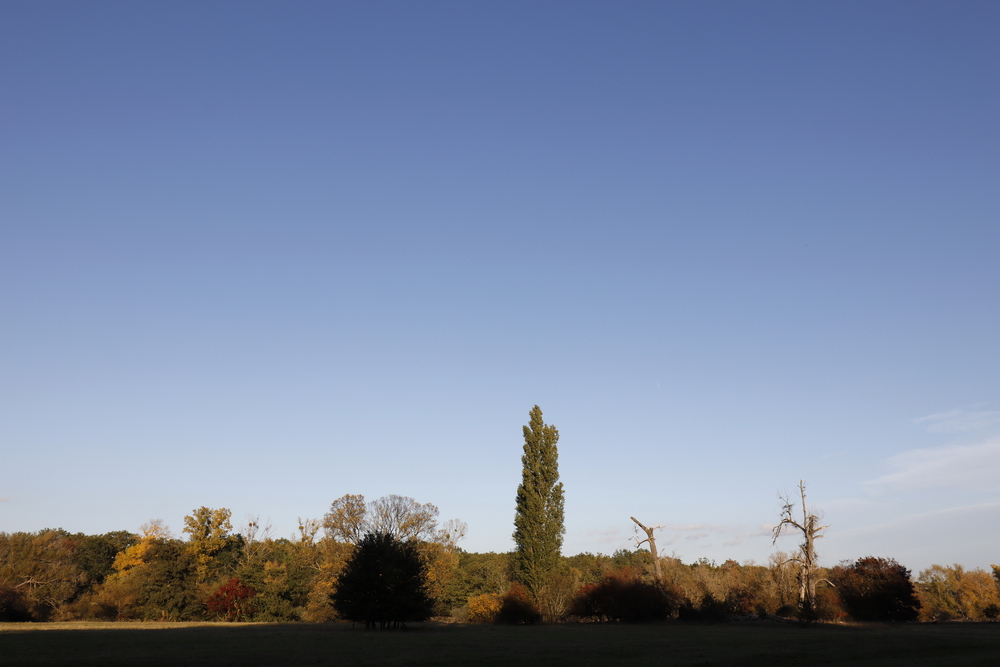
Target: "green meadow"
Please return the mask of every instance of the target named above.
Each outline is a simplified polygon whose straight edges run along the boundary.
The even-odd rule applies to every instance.
[[[0,625],[0,665],[194,665],[198,666],[331,665],[552,665],[632,665],[812,667],[822,665],[891,666],[995,666],[1000,664],[1000,624],[921,624],[890,626],[813,626],[751,624],[693,625],[673,623],[649,625],[577,624],[529,627],[424,623],[398,631],[367,631],[349,624],[299,624],[49,623]]]

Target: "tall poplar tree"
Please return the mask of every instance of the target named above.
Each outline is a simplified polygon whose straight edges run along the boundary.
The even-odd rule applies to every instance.
[[[525,585],[535,596],[539,595],[549,576],[558,567],[564,532],[564,504],[563,485],[559,481],[557,444],[559,435],[556,428],[543,422],[541,409],[536,405],[530,412],[529,424],[523,427],[524,445],[522,481],[517,490],[514,539],[516,544],[513,560],[513,571],[515,579]]]

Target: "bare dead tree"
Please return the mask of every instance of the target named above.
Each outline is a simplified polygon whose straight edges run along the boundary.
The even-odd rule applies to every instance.
[[[632,521],[638,525],[645,533],[647,537],[643,540],[637,542],[636,546],[637,548],[643,544],[648,543],[653,560],[655,577],[658,584],[662,584],[662,573],[658,553],[656,547],[654,533],[656,527],[648,528],[640,522],[634,517],[630,517]]]
[[[326,537],[335,541],[353,544],[358,544],[364,535],[370,531],[370,522],[368,518],[368,506],[363,495],[357,494],[346,494],[332,503],[330,510],[324,517],[322,524]]]
[[[817,576],[818,568],[815,541],[823,536],[821,532],[830,526],[818,525],[822,517],[815,513],[810,513],[806,504],[806,495],[804,482],[800,480],[799,486],[802,517],[800,522],[795,515],[795,504],[786,496],[778,494],[783,506],[780,523],[774,527],[772,544],[775,544],[779,536],[789,528],[802,533],[804,542],[800,545],[798,554],[787,560],[799,565],[799,603],[808,614],[815,609]]]
[[[431,503],[422,504],[409,497],[398,496],[393,494],[378,499],[369,503],[367,517],[368,529],[374,532],[382,532],[391,534],[403,541],[414,540],[433,540],[436,532],[439,509]]]
[[[450,519],[445,523],[444,527],[437,531],[435,541],[436,541],[452,551],[457,550],[459,542],[465,538],[467,533],[468,527],[466,523],[457,519]]]
[[[237,563],[244,567],[250,567],[262,560],[266,554],[272,535],[273,528],[269,519],[262,524],[259,515],[248,515],[246,522],[240,529],[240,533],[243,537],[243,547]]]

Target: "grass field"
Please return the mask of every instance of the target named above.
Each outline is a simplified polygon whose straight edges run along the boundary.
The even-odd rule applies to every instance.
[[[0,624],[0,665],[232,665],[237,666],[294,665],[634,665],[811,667],[825,665],[892,666],[1000,666],[1000,624],[905,625],[896,627],[793,626],[745,624],[705,625],[569,625],[526,627],[420,624],[405,631],[368,631],[342,624],[148,624],[53,623],[49,624]]]

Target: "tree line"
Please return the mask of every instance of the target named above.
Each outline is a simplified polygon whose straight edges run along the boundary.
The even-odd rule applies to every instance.
[[[215,546],[172,537],[158,525],[147,525],[139,535],[122,530],[95,536],[58,530],[0,534],[0,621],[95,620],[131,620],[328,621],[343,618],[332,604],[345,568],[358,546],[322,535],[301,534],[294,539],[263,537],[249,526],[236,533],[217,531]],[[649,550],[620,550],[611,555],[583,553],[559,558],[540,597],[515,579],[512,553],[471,553],[445,542],[409,541],[421,564],[429,606],[421,613],[457,621],[527,623],[575,618],[596,621],[636,621],[672,618],[708,621],[755,614],[799,618],[799,570],[788,554],[777,552],[764,564],[715,563],[704,560],[688,563],[669,557],[659,559],[662,581],[657,583]],[[995,620],[1000,612],[1000,566],[991,573],[958,565],[933,565],[912,578],[908,570],[891,559],[869,557],[819,570],[815,618],[822,620]],[[222,518],[226,510],[209,510]]]
[[[509,553],[469,553],[459,547],[467,526],[457,519],[440,524],[438,507],[395,494],[369,501],[352,493],[334,500],[322,519],[300,520],[297,536],[275,539],[269,526],[253,518],[234,531],[229,509],[200,507],[185,517],[181,539],[156,520],[143,526],[138,534],[122,531],[90,536],[58,529],[0,534],[0,621],[125,620],[316,622],[348,619],[371,627],[389,627],[433,617],[463,622],[535,623],[568,620],[637,622],[673,618],[691,621],[711,621],[752,616],[834,621],[996,620],[1000,614],[1000,566],[991,572],[935,565],[914,576],[892,558],[866,557],[827,568],[819,566],[814,546],[826,527],[807,505],[804,483],[796,503],[784,499],[774,539],[787,530],[801,534],[803,542],[794,554],[774,553],[766,564],[698,561],[688,564],[656,553],[654,530],[633,519],[646,536],[634,549],[602,554],[562,555],[564,492],[558,473],[558,432],[535,405],[524,428],[523,476],[515,497],[514,550]]]

